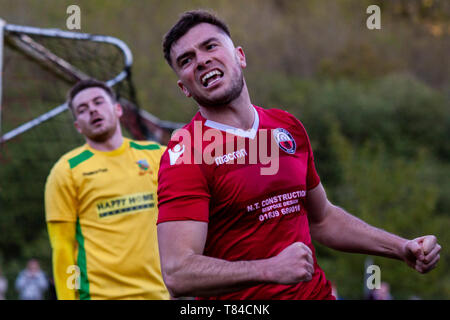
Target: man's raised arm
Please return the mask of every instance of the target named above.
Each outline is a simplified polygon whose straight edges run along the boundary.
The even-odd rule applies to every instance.
[[[308,192],[306,201],[312,238],[324,245],[337,250],[349,252],[361,253],[382,256],[402,260],[406,262],[409,266],[421,273],[427,273],[435,267],[440,258],[439,254],[441,247],[437,242],[436,237],[432,235],[419,237],[412,240],[408,240],[372,226],[345,211],[341,208],[334,205],[328,200],[322,184],[320,184]]]

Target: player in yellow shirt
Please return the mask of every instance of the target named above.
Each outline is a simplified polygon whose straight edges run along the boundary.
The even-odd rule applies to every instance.
[[[122,114],[122,109],[111,89],[103,83],[95,80],[83,80],[76,84],[69,93],[69,106],[75,118],[75,128],[86,138],[86,144],[63,155],[51,170],[46,183],[45,196],[46,217],[53,257],[53,269],[58,299],[170,299],[169,294],[164,284],[161,274],[156,231],[157,207],[157,178],[160,158],[166,147],[150,142],[134,141],[123,137],[119,120]]]

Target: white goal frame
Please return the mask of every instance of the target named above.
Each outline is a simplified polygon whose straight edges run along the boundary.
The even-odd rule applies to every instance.
[[[30,58],[45,66],[58,76],[72,83],[90,77],[69,63],[56,55],[49,50],[33,40],[29,35],[36,35],[44,37],[52,37],[86,41],[106,43],[115,46],[122,52],[124,61],[124,69],[112,79],[106,81],[106,84],[112,87],[129,76],[130,71],[133,61],[133,57],[130,49],[123,41],[114,37],[101,35],[95,35],[84,33],[65,31],[58,29],[48,29],[17,25],[4,23],[6,22],[0,19],[0,145],[52,118],[69,109],[66,102],[4,134],[1,127],[2,76],[3,50],[3,46],[5,39],[16,48]],[[182,127],[184,124],[161,120],[153,115],[143,110],[139,109],[139,114],[143,120],[153,127],[163,128],[172,130]]]

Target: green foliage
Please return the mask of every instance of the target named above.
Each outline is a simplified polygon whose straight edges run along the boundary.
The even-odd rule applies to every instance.
[[[342,182],[328,194],[332,201],[370,224],[407,238],[412,239],[425,234],[435,234],[442,244],[448,237],[445,233],[449,225],[449,220],[436,216],[435,211],[438,194],[437,187],[427,179],[427,157],[423,151],[414,159],[388,156],[383,145],[366,144],[361,148],[352,147],[336,125],[332,129],[329,137],[335,158],[335,165],[341,169]],[[382,280],[391,284],[391,290],[395,298],[406,299],[413,295],[428,299],[441,298],[446,286],[441,280],[447,278],[448,259],[442,259],[438,268],[426,276],[419,274],[402,263],[389,259],[377,257],[373,263],[380,266]],[[340,253],[318,245],[318,252],[324,251],[323,265],[319,254],[319,260],[329,278],[334,280],[338,285],[342,296],[348,298],[363,298],[362,281],[365,271],[362,257]],[[349,275],[360,275],[358,282]],[[429,283],[436,284],[429,287]]]

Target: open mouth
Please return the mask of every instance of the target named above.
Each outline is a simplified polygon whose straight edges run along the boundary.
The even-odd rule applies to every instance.
[[[209,72],[202,77],[201,80],[202,85],[206,88],[210,86],[216,82],[221,78],[223,77],[223,72],[222,72],[217,69],[216,69]]]
[[[102,122],[104,120],[101,118],[96,118],[92,120],[91,123],[91,124],[96,125]]]

